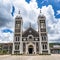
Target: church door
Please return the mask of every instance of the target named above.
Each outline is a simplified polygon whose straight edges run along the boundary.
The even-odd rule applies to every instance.
[[[31,44],[28,48],[29,54],[33,54],[33,46]]]

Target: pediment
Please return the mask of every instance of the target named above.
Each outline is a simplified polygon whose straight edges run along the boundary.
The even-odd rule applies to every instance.
[[[22,36],[24,37],[28,37],[28,35],[33,35],[34,37],[38,37],[39,36],[38,32],[31,27],[30,27],[25,31],[24,31]]]

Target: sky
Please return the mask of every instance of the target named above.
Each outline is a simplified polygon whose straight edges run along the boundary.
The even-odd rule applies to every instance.
[[[25,30],[29,27],[29,23],[31,23],[32,27],[36,30],[38,30],[38,22],[37,24],[38,17],[40,13],[40,8],[42,12],[42,14],[46,16],[46,22],[48,37],[48,41],[54,43],[52,42],[56,42],[60,43],[60,0],[0,0],[0,43],[13,42],[14,30],[15,19],[13,19],[17,16],[19,9],[20,11],[20,13],[23,19],[23,30]]]

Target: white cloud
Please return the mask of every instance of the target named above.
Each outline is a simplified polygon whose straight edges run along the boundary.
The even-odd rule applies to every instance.
[[[31,0],[29,4],[27,2],[25,2],[25,0],[12,0],[10,1],[8,0],[9,4],[6,4],[6,6],[8,6],[8,5],[11,6],[11,5],[14,5],[15,6],[15,14],[14,17],[12,18],[13,20],[11,20],[11,22],[7,23],[7,25],[5,25],[6,28],[9,28],[12,29],[14,31],[13,29],[14,29],[14,19],[17,14],[19,9],[21,10],[21,15],[23,19],[23,22],[24,24],[23,25],[24,26],[24,29],[30,25],[28,23],[31,22],[31,23],[34,27],[37,28],[37,18],[39,14],[40,8],[39,9],[36,2],[36,0],[33,1],[33,0]],[[48,38],[50,42],[50,40],[57,40],[57,39],[60,39],[60,28],[57,27],[60,27],[60,18],[59,19],[55,18],[55,16],[54,16],[54,9],[52,8],[52,5],[48,5],[47,7],[46,6],[42,6],[42,12],[46,16],[46,21],[47,21],[47,28],[48,28]],[[10,18],[8,18],[9,19],[11,18],[11,15],[9,15],[11,13],[11,7],[10,7],[10,9],[7,9],[8,7],[6,7],[6,9],[3,9],[0,11],[1,12],[2,10],[6,10],[6,15],[4,15],[5,17],[10,17]],[[10,40],[13,40],[13,37],[12,37],[13,33],[12,33],[12,36],[11,33],[6,33],[5,35],[4,33],[0,32],[0,35],[2,35],[2,39],[4,35],[6,37],[7,34],[9,38],[9,42]],[[7,11],[9,11],[9,13],[7,13]],[[6,40],[3,41],[7,41],[8,38]],[[3,3],[3,5],[6,3]],[[7,2],[6,2],[7,3]],[[9,4],[10,4],[10,5]],[[58,12],[59,13],[59,12]],[[3,13],[2,13],[3,14]],[[35,25],[36,25],[36,26]],[[3,27],[2,27],[3,28]],[[1,41],[1,40],[0,41]]]
[[[55,0],[56,4],[58,2],[59,4],[60,0]]]
[[[4,33],[0,31],[0,43],[4,42],[3,43],[9,42],[13,42],[13,33],[7,32],[9,33]]]
[[[60,27],[59,29],[60,25],[60,18],[55,18],[54,14],[54,10],[50,4],[48,7],[44,6],[43,5],[42,10],[46,17],[47,23],[48,35],[48,36],[49,41],[53,42],[51,41],[58,41],[56,40],[60,39]]]
[[[44,0],[40,3],[43,4],[44,2],[48,2],[48,0]]]
[[[58,16],[60,14],[60,10],[58,10],[57,13]]]

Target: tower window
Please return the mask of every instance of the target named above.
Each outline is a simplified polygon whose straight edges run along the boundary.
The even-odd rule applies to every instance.
[[[46,49],[47,49],[47,45],[45,44],[42,45],[43,50]]]
[[[16,36],[16,40],[17,42],[17,38]]]
[[[45,20],[40,20],[40,23],[45,23]]]
[[[46,36],[42,36],[42,40],[46,41]]]
[[[16,24],[20,24],[22,22],[20,21],[16,21]]]
[[[20,24],[16,24],[15,26],[16,28],[20,28]]]
[[[17,35],[15,38],[15,41],[19,41],[20,39],[19,35],[18,37]]]
[[[15,50],[19,50],[19,45],[15,45]]]
[[[42,37],[42,41],[46,41],[47,39],[47,37],[46,33],[42,33],[41,36]]]
[[[41,25],[40,24],[41,28],[45,28],[45,23],[40,23]]]
[[[18,42],[20,39],[20,37],[18,37]]]
[[[47,49],[47,45],[45,45],[45,49]]]
[[[18,33],[20,32],[20,29],[15,29],[15,32]]]
[[[42,45],[42,46],[44,50],[44,45]]]
[[[46,28],[42,29],[41,28],[41,32],[46,32]]]

